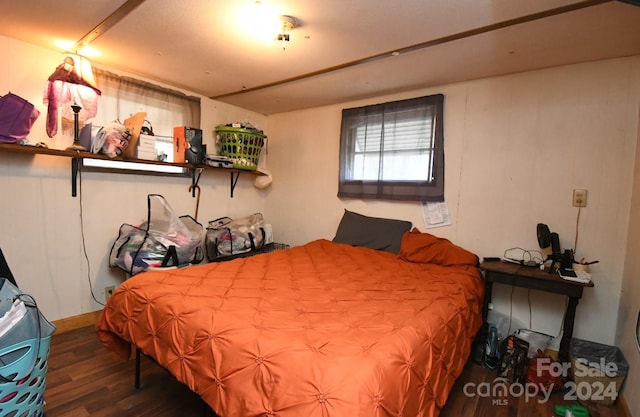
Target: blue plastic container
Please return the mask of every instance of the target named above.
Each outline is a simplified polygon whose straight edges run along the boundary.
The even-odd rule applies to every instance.
[[[46,377],[51,336],[56,328],[40,313],[32,299],[28,296],[22,298],[27,308],[27,313],[13,327],[0,337],[0,416],[40,417],[44,415],[44,395],[46,384]],[[0,279],[2,286],[0,290],[0,302],[2,306],[0,316],[8,310],[7,305],[12,303],[12,298],[20,294],[18,289],[6,280]]]

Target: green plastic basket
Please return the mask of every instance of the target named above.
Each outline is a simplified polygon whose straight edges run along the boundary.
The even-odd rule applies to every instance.
[[[266,136],[260,133],[248,129],[223,126],[218,126],[215,131],[216,133],[216,141],[219,145],[221,155],[232,158],[233,168],[248,170],[256,170],[257,168],[261,150],[265,142]]]

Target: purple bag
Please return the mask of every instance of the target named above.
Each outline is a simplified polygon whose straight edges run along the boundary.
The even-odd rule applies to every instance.
[[[0,143],[18,143],[28,135],[30,130],[40,113],[30,102],[10,92],[6,95],[0,97]]]

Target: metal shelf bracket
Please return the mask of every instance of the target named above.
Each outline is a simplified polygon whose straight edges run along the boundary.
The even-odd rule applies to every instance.
[[[71,167],[71,179],[72,197],[76,197],[77,195],[77,180],[79,169],[80,162],[78,157],[74,157],[71,162],[72,166]]]
[[[230,197],[233,198],[236,185],[240,175],[240,172],[238,171],[235,176],[235,180],[234,177],[234,171],[230,172]]]

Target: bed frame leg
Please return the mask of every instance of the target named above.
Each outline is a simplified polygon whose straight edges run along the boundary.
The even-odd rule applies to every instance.
[[[136,347],[135,352],[135,379],[134,386],[137,391],[140,387],[141,371],[141,359],[142,353],[140,349]],[[202,400],[203,405],[202,412],[202,417],[219,417],[209,406],[207,403]]]
[[[202,417],[219,417],[207,403],[202,400],[203,406],[202,413]]]
[[[209,407],[207,403],[203,401],[203,405],[202,416],[205,417],[218,417],[218,415]]]
[[[136,390],[140,388],[140,369],[141,355],[141,351],[136,347],[135,368],[135,379],[134,386]]]

